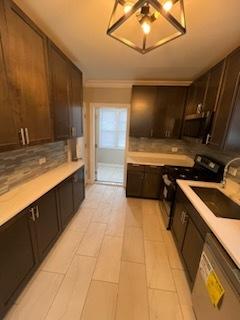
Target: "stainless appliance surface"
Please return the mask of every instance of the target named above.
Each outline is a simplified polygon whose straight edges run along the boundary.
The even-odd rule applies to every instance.
[[[193,307],[197,320],[240,320],[240,271],[214,236],[209,234],[207,236],[200,263],[192,294]],[[211,280],[216,278],[216,281]]]
[[[163,199],[163,204],[161,212],[162,212],[164,221],[167,229],[170,229],[171,225],[172,215],[172,209],[175,198],[175,195],[177,186],[176,179],[189,180],[201,181],[212,182],[221,182],[222,180],[224,169],[224,165],[215,160],[204,155],[197,154],[195,158],[195,162],[193,167],[169,166],[164,167],[163,181],[164,185],[163,192],[161,199]]]

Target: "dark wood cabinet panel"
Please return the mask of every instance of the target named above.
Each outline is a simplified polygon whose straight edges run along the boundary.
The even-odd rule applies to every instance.
[[[51,100],[52,108],[54,116],[54,135],[56,140],[64,140],[70,138],[70,130],[71,132],[70,123],[70,85],[69,66],[69,62],[65,56],[61,52],[53,43],[49,42],[49,56],[51,79]]]
[[[51,123],[48,84],[47,51],[47,38],[15,4],[9,0],[4,0],[4,8],[6,27],[6,32],[3,32],[4,40],[3,38],[7,74],[8,78],[14,105],[14,109],[21,124],[20,127],[27,128],[29,136],[29,144],[34,144],[51,141],[52,139]]]
[[[6,74],[4,57],[3,52],[2,39],[0,34],[0,93],[0,146],[0,150],[2,150],[14,148],[20,145],[18,134],[18,125],[16,122],[16,118],[14,115],[14,108],[12,102],[12,100],[10,96],[9,87]]]
[[[30,276],[34,271],[37,263],[33,245],[30,227],[30,218],[28,212],[24,211],[15,218],[0,228],[0,274],[0,315],[9,308],[18,294],[26,283]]]
[[[79,208],[83,201],[85,197],[85,185],[84,172],[84,168],[82,168],[74,174],[73,179],[73,194],[74,208],[74,212],[76,212]]]
[[[145,171],[144,178],[142,188],[142,197],[145,198],[154,199],[158,199],[160,198],[160,194],[162,181],[162,171],[160,167],[147,166],[145,167]]]
[[[186,100],[187,89],[186,87],[166,86],[161,86],[163,87],[158,87],[158,91],[157,102],[154,115],[153,126],[153,138],[174,138],[178,139],[180,136]]]
[[[71,106],[70,111],[71,115],[71,119],[72,135],[75,137],[79,137],[83,136],[83,92],[82,77],[82,73],[75,66],[71,66],[70,72],[71,78]]]
[[[211,145],[217,146],[219,148],[224,148],[228,149],[232,151],[240,151],[240,142],[237,136],[240,132],[239,128],[239,119],[238,94],[240,71],[240,48],[239,48],[229,55],[226,61],[226,66],[224,78],[221,92],[214,121],[213,126],[211,137]],[[225,139],[226,141],[226,147],[225,144]]]
[[[57,203],[56,196],[56,190],[52,190],[46,194],[40,199],[39,199],[34,208],[36,217],[35,226],[37,243],[38,247],[38,251],[39,259],[42,260],[48,252],[57,238],[60,231],[60,225],[58,217]]]
[[[190,115],[195,114],[200,111],[203,111],[204,109],[205,102],[208,85],[209,79],[209,73],[207,73],[202,76],[193,82],[191,86],[189,88],[187,102],[186,106],[185,115]]]
[[[127,176],[127,184],[126,193],[127,197],[139,197],[139,199],[142,195],[142,188],[144,177],[144,172],[140,171],[129,171],[128,169]]]
[[[131,105],[130,124],[130,136],[135,137],[153,137],[153,121],[157,98],[157,87],[149,86],[134,86],[132,90],[132,101]]]
[[[176,243],[180,251],[182,250],[185,234],[188,223],[188,214],[186,208],[184,204],[185,200],[184,195],[183,197],[182,192],[178,191],[175,202],[173,213],[172,231],[173,231],[175,237]]]
[[[62,227],[65,227],[73,215],[74,211],[73,191],[73,177],[70,177],[62,183],[61,184],[58,188],[59,202],[59,206],[61,221]]]
[[[186,231],[185,237],[182,250],[182,255],[190,277],[191,282],[193,283],[195,279],[197,272],[202,252],[204,244],[204,241],[195,225],[190,218],[188,224]]]
[[[225,65],[225,61],[222,61],[219,63],[210,70],[209,80],[204,107],[204,111],[216,111],[218,100],[220,93],[221,86],[223,78]]]

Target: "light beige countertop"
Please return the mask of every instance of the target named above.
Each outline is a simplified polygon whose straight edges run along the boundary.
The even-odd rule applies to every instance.
[[[0,226],[2,225],[26,208],[46,193],[52,189],[84,165],[84,161],[80,160],[75,162],[68,162],[41,175],[29,181],[18,186],[6,193],[0,196]]]
[[[191,181],[177,180],[178,184],[192,204],[195,208],[219,241],[239,268],[240,268],[240,220],[236,220],[216,217],[212,212],[191,188],[191,186],[208,187],[212,188],[217,187],[220,191],[224,193],[228,196],[238,204],[240,205],[240,188],[239,184],[235,183],[230,180],[228,180],[227,184],[225,189],[222,188],[220,184],[195,181]]]
[[[185,155],[173,154],[156,153],[148,152],[150,153],[144,152],[128,152],[127,157],[127,163],[137,164],[144,165],[151,165],[162,166],[166,165],[181,166],[192,167],[194,164],[194,160],[189,157]]]

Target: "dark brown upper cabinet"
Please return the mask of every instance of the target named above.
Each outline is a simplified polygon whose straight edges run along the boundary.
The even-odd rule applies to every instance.
[[[9,88],[6,74],[2,44],[2,40],[0,36],[0,94],[0,146],[0,150],[4,150],[17,147],[19,144],[18,130],[16,120],[14,116],[14,110],[9,93]]]
[[[199,112],[205,111],[204,108],[205,101],[206,95],[209,79],[209,73],[206,73],[195,81],[192,84],[189,88],[188,97],[186,106],[185,115],[190,115],[195,114]]]
[[[186,97],[187,87],[153,86],[134,86],[132,92],[132,100],[130,124],[130,136],[135,137],[160,138],[179,138],[181,129]]]
[[[178,139],[180,136],[182,125],[182,119],[184,114],[184,110],[186,101],[187,87],[167,86],[158,87],[157,103],[155,109],[153,121],[153,136],[156,138],[174,138]]]
[[[53,43],[49,41],[49,60],[51,84],[51,98],[54,122],[54,135],[56,140],[64,140],[73,137],[81,137],[83,134],[82,118],[83,96],[82,74],[80,70],[72,64],[72,63]]]
[[[240,119],[240,52],[240,48],[239,48],[229,55],[226,60],[226,66],[221,92],[220,97],[218,102],[216,114],[214,120],[210,144],[225,150],[233,152],[240,152],[240,125],[239,127]]]
[[[12,99],[13,109],[13,117],[15,120],[15,125],[19,129],[24,127],[24,139],[26,144],[36,144],[51,141],[52,136],[50,110],[48,86],[47,40],[46,36],[31,21],[12,1],[8,0],[1,1],[1,28],[2,44],[7,78],[9,85],[9,91]],[[9,142],[15,144],[15,140],[16,134],[10,133],[13,140]],[[10,131],[10,128],[4,130]],[[6,144],[10,143],[6,140]]]
[[[204,111],[216,111],[222,83],[223,79],[224,72],[225,66],[225,60],[219,63],[210,70],[209,75],[209,79],[204,106]]]
[[[130,122],[130,136],[135,137],[146,137],[148,138],[153,137],[153,122],[155,110],[157,102],[157,87],[151,86],[133,86],[132,93],[131,111]]]
[[[51,89],[51,101],[53,113],[54,121],[54,135],[56,140],[64,140],[70,138],[71,129],[70,128],[70,87],[69,66],[69,62],[67,58],[63,54],[52,42],[49,42],[49,63],[50,67]]]
[[[76,137],[80,137],[83,136],[83,122],[82,124],[83,116],[83,93],[82,76],[82,72],[77,68],[73,65],[72,65],[70,69],[71,84],[70,97],[70,110],[71,118],[70,116],[71,124],[71,132],[72,136]]]

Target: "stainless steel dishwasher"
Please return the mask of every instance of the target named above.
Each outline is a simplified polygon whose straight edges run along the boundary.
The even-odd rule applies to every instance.
[[[193,306],[197,320],[240,320],[240,271],[217,240],[213,235],[208,234],[206,240],[199,267],[192,294]]]

